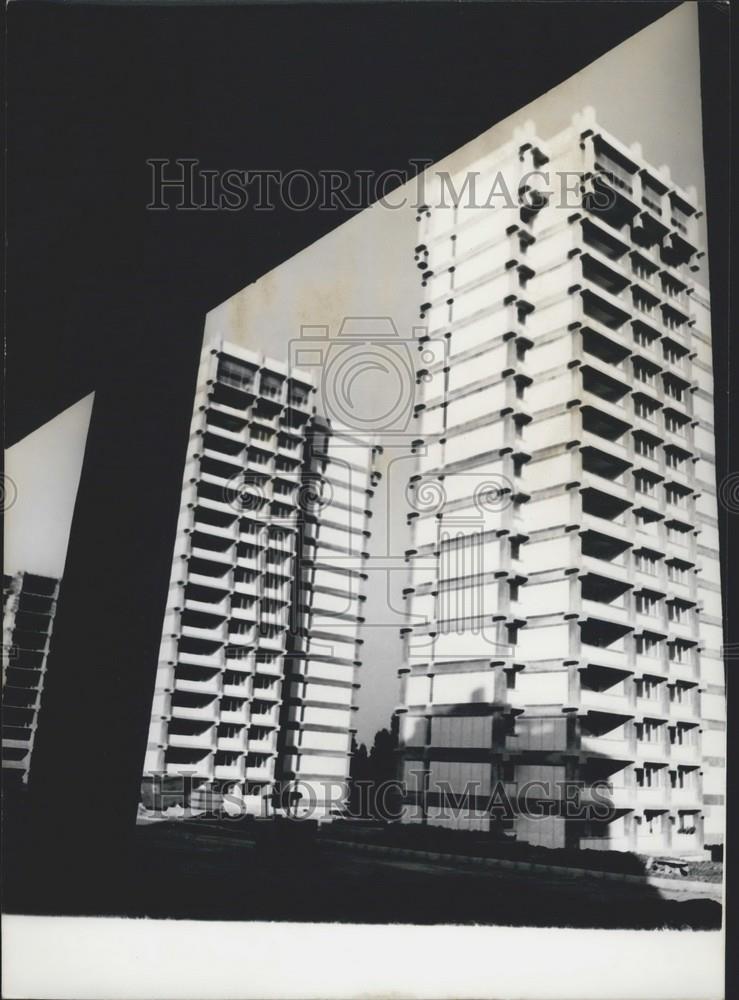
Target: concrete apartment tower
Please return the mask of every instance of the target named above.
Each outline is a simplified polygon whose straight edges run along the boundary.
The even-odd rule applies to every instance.
[[[19,572],[4,578],[2,685],[2,766],[7,789],[11,783],[28,784],[30,775],[35,737],[38,727],[50,643],[60,580],[29,572]]]
[[[694,282],[700,249],[696,197],[643,159],[639,145],[628,147],[604,131],[589,108],[553,139],[542,141],[528,124],[506,145],[453,177],[457,193],[476,171],[477,207],[470,205],[469,189],[455,206],[437,190],[419,210],[420,236],[416,251],[430,340],[447,340],[447,359],[419,373],[417,473],[410,485],[412,534],[405,663],[401,671],[401,775],[408,784],[404,821],[490,829],[490,796],[501,787],[513,805],[513,816],[502,812],[500,829],[534,845],[692,855],[724,840],[725,697],[714,453],[711,329],[708,293]],[[585,818],[568,816],[560,785],[580,781],[582,802],[608,800]],[[452,794],[466,803],[461,818],[442,811]],[[544,820],[522,814],[519,797],[549,813]],[[497,195],[483,208],[490,190],[510,192],[515,205]]]
[[[231,806],[264,817],[287,809],[325,817],[345,800],[357,667],[367,509],[374,479],[372,446],[341,433],[315,414],[311,374],[246,348],[239,330],[231,330],[227,338],[216,321],[207,326],[197,379],[168,598],[162,633],[142,789],[142,802],[148,809],[188,804],[195,811]]]

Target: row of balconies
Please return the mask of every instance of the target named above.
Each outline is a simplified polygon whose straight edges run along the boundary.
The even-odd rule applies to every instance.
[[[666,211],[668,203],[658,204],[654,195],[648,195],[645,201],[638,187],[638,177],[631,175],[628,180],[611,161],[599,154],[590,161],[590,169],[585,172],[583,182],[583,207],[597,219],[602,219],[617,230],[630,229],[630,238],[640,246],[649,247],[660,246],[661,257],[671,266],[687,265],[698,251],[696,221],[677,207],[677,202],[672,203],[670,213]]]
[[[219,696],[205,696],[199,695],[190,703],[172,703],[169,713],[173,719],[196,722],[224,723],[241,726],[252,724],[267,728],[277,728],[279,721],[279,708],[282,702],[278,699],[268,699],[263,696],[261,691],[254,694],[251,700],[235,694],[226,695],[225,691]],[[229,702],[223,703],[224,698],[238,699],[239,703],[237,707],[228,707]]]
[[[206,409],[204,427],[196,431],[197,436],[201,436],[206,450],[211,449],[221,457],[234,457],[240,455],[248,448],[260,450],[272,456],[277,455],[291,462],[302,459],[303,447],[303,438],[291,428],[285,428],[272,418],[257,417],[241,420],[238,429],[229,429],[223,425],[224,414],[214,407]]]

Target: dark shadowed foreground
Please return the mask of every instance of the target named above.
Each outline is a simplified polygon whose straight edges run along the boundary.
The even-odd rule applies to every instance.
[[[14,834],[6,842],[5,908],[6,912],[235,920],[331,921],[366,923],[443,923],[650,929],[655,928],[715,929],[721,926],[721,905],[714,900],[677,890],[664,899],[664,891],[653,887],[557,873],[503,872],[475,869],[452,860],[432,861],[354,852],[330,843],[330,828],[316,836],[294,823],[276,837],[273,824],[213,823],[190,821],[151,824],[140,828],[112,864],[92,880],[80,881],[71,850],[69,865],[37,853],[32,842]]]

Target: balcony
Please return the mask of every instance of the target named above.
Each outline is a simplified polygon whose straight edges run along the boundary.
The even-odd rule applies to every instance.
[[[627,627],[631,625],[629,610],[624,606],[619,606],[590,599],[582,599],[581,604],[582,615],[589,619],[597,622],[604,621]]]
[[[192,706],[172,704],[171,713],[172,718],[186,720],[202,722],[211,721],[216,721],[218,717],[217,707],[217,703],[214,701],[207,704],[199,706],[191,705]]]
[[[239,725],[245,725],[248,721],[247,705],[245,704],[238,709],[222,709],[220,713],[220,722],[225,723]]]
[[[223,693],[224,697],[248,698],[249,694],[249,683],[232,683],[223,683]]]
[[[210,779],[212,776],[212,762],[210,756],[200,761],[188,762],[166,763],[165,770],[167,776],[180,777],[184,776],[201,779]]]
[[[191,638],[204,641],[218,643],[222,643],[226,641],[227,635],[226,630],[224,625],[210,628],[204,627],[198,627],[191,625],[183,625],[181,632],[183,637]]]
[[[272,704],[260,703],[257,701],[252,705],[251,719],[251,723],[256,726],[273,729],[278,726],[279,704]]]
[[[255,682],[253,690],[253,699],[255,703],[262,703],[253,705],[253,713],[261,714],[262,712],[269,713],[273,709],[275,705],[281,703],[281,698],[280,685],[276,683],[271,683],[267,686],[260,686]],[[264,724],[255,715],[252,720],[255,725],[260,725]]]
[[[282,676],[283,672],[283,663],[282,656],[268,659],[257,659],[255,668],[257,674],[267,677],[278,678]]]
[[[256,623],[257,617],[257,602],[256,599],[248,607],[232,606],[230,610],[230,616],[235,622]]]
[[[583,530],[594,534],[607,536],[627,544],[631,543],[633,534],[632,529],[621,521],[609,516],[613,512],[609,504],[612,498],[598,490],[583,491],[584,503],[590,509],[582,511],[581,520],[581,526]],[[600,516],[594,512],[599,503],[603,496],[603,511]],[[591,496],[585,497],[586,492],[590,492]],[[620,506],[622,512],[626,507]]]
[[[597,219],[602,219],[618,230],[632,220],[638,209],[633,197],[633,180],[630,174],[611,162],[597,156],[594,164],[596,173],[584,182],[583,207]]]
[[[681,702],[676,700],[669,701],[669,714],[671,719],[691,721],[700,721],[700,710],[696,702],[695,698],[689,698]]]
[[[636,787],[636,801],[641,808],[652,809],[667,808],[670,802],[670,792],[669,788],[663,787]]]
[[[243,781],[244,775],[243,761],[239,763],[215,765],[214,773],[215,779]]]
[[[188,652],[180,649],[177,657],[178,663],[206,667],[219,668],[223,666],[224,660],[223,650],[219,649],[212,653],[200,653]]]
[[[202,733],[185,734],[181,733],[174,733],[170,730],[167,740],[168,745],[172,747],[197,749],[201,748],[208,749],[213,749],[215,742],[215,731],[211,728]]]
[[[246,749],[246,731],[244,728],[243,735],[232,737],[218,737],[217,744],[218,751],[244,753]]]
[[[222,690],[222,684],[220,674],[208,680],[198,681],[175,676],[174,687],[175,691],[203,695],[220,695]]]
[[[675,743],[671,745],[670,752],[671,760],[676,763],[690,764],[697,765],[701,763],[701,753],[700,748],[697,744],[689,743]]]
[[[615,784],[608,781],[599,781],[591,787],[586,786],[581,790],[580,797],[583,803],[597,802],[602,805],[605,799],[612,809],[629,809],[634,807],[634,789],[624,785]]]
[[[583,465],[582,482],[583,491],[590,490],[605,494],[629,504],[631,500],[630,490],[628,486],[617,479],[611,479],[596,472],[594,466],[587,468]],[[605,471],[606,466],[597,466]]]
[[[593,710],[623,716],[633,716],[633,708],[630,703],[630,699],[624,694],[611,694],[606,691],[598,691],[587,688],[581,686],[580,699],[582,707],[587,710]]]
[[[281,632],[273,636],[261,635],[258,640],[260,649],[279,652],[283,651],[285,647],[285,636],[284,632]]]
[[[274,752],[274,736],[271,735],[261,739],[250,738],[248,742],[248,748],[250,753],[258,753],[268,755],[272,755]]]
[[[634,663],[635,673],[639,676],[655,676],[666,679],[668,675],[668,668],[666,658],[664,654],[660,652],[658,655],[651,655],[644,653],[640,654],[636,653],[634,657]],[[646,707],[653,710],[657,707],[653,702]]]
[[[670,755],[669,746],[663,739],[651,741],[647,740],[637,740],[635,747],[637,759],[650,762],[656,761],[657,762],[667,761]]]
[[[637,717],[658,720],[662,720],[666,721],[668,717],[667,703],[664,697],[659,695],[655,697],[637,697],[635,701],[635,712]]]
[[[581,739],[581,751],[600,757],[610,758],[616,760],[629,761],[633,759],[633,742],[623,737],[609,737],[605,735],[600,736],[582,734]]]
[[[255,377],[237,374],[220,365],[213,386],[213,400],[231,408],[243,410],[251,404],[256,397]]]
[[[696,786],[682,788],[674,787],[671,791],[671,803],[673,807],[678,808],[682,807],[700,809],[702,806],[702,795],[700,789]]]
[[[272,782],[274,775],[274,770],[272,764],[268,764],[259,767],[255,766],[248,766],[245,770],[245,777],[247,781],[260,782]]]
[[[623,558],[615,559],[598,558],[583,555],[581,561],[581,569],[589,574],[605,576],[623,583],[630,583],[630,574]]]
[[[580,649],[580,659],[583,663],[623,670],[629,661],[628,651],[621,647],[596,646],[581,640]]]

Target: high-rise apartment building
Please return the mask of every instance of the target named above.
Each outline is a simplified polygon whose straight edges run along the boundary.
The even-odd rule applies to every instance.
[[[156,806],[155,790],[165,788],[161,807],[180,802],[202,810],[219,808],[226,794],[249,814],[267,816],[287,808],[324,816],[343,801],[348,770],[356,678],[368,498],[374,481],[372,446],[335,429],[314,412],[312,376],[216,335],[206,335],[200,360],[166,611],[163,625],[142,790],[144,806]]]
[[[418,401],[418,471],[410,485],[412,535],[405,661],[401,672],[401,775],[407,783],[404,821],[490,829],[490,797],[505,795],[499,828],[530,844],[687,855],[723,841],[725,702],[714,451],[711,332],[708,293],[694,281],[701,253],[695,192],[678,187],[666,167],[656,168],[601,128],[589,109],[548,142],[527,125],[509,143],[451,179],[464,198],[437,191],[419,211],[420,233],[415,260],[422,271],[428,339],[447,343],[445,358],[421,373]],[[565,799],[574,786],[586,811],[568,811]],[[452,797],[465,808],[451,815]]]
[[[59,585],[58,579],[27,572],[20,572],[4,578],[2,686],[2,764],[5,780],[27,785],[29,781],[35,737],[38,726]]]

